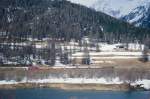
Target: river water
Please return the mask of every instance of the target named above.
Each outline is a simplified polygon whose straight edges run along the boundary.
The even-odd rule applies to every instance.
[[[110,92],[94,91],[67,91],[55,89],[19,89],[15,90],[0,90],[0,99],[150,99],[150,93],[149,91],[145,91],[129,92],[114,92],[108,91]]]

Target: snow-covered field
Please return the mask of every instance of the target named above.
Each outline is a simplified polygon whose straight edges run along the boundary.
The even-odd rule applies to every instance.
[[[116,55],[121,56],[141,56],[142,54],[142,52],[130,52],[126,51],[128,52],[91,52],[89,53],[91,57],[92,56],[100,56],[109,55],[113,55],[116,56],[114,55],[118,56]],[[80,52],[73,54],[73,56],[82,56],[85,54],[83,52]]]
[[[119,52],[90,52],[89,54],[91,59],[138,59],[142,57],[143,53],[141,52],[131,52],[127,51],[125,52],[121,52],[117,51]],[[74,54],[73,53],[72,58],[76,58],[81,59],[83,58],[85,53],[81,52],[78,52]],[[150,54],[148,56],[150,59]]]

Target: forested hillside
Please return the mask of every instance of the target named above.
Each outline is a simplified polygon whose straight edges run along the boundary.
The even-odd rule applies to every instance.
[[[2,36],[6,36],[9,38],[16,37],[23,38],[32,37],[36,38],[38,37],[39,39],[45,37],[65,38],[65,40],[70,40],[71,38],[75,38],[75,39],[80,41],[81,37],[88,35],[93,37],[97,37],[102,40],[113,42],[114,41],[122,41],[120,42],[132,41],[136,39],[143,41],[145,38],[150,36],[150,30],[134,27],[134,26],[122,21],[120,21],[105,14],[80,5],[75,4],[68,2],[70,1],[62,0],[1,0],[0,3],[0,32]]]

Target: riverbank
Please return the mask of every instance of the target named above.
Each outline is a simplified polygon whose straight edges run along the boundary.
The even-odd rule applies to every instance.
[[[127,91],[144,90],[150,90],[150,80],[136,81],[138,82],[130,83],[124,83],[123,81],[119,81],[119,78],[113,78],[112,80],[108,81],[107,82],[106,78],[91,79],[79,78],[52,78],[48,79],[43,79],[31,80],[29,81],[25,80],[25,79],[19,82],[13,81],[15,80],[7,81],[0,81],[0,89],[22,89],[39,88],[56,88],[66,90],[91,90],[108,91]]]
[[[92,90],[113,91],[119,91],[140,90],[149,90],[150,88],[150,79],[149,81],[150,73],[150,69],[146,68],[122,68],[106,67],[102,68],[94,67],[90,68],[88,67],[80,68],[82,67],[74,68],[69,67],[63,68],[58,67],[56,68],[51,67],[29,68],[25,67],[23,68],[15,67],[13,68],[0,68],[0,89],[4,89],[33,88],[58,88],[66,90]]]
[[[57,83],[17,83],[19,84],[14,84],[0,85],[0,89],[4,89],[2,90],[7,89],[5,90],[12,89],[22,89],[37,88],[54,88],[66,90],[90,90],[105,91],[128,91],[130,90],[130,86],[127,84],[106,84],[108,85],[104,84],[73,84]]]

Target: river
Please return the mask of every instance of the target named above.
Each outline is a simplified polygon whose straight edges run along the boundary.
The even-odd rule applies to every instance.
[[[129,92],[114,92],[108,91],[110,92],[94,91],[67,91],[55,89],[19,89],[15,90],[0,90],[0,99],[150,99],[150,93],[149,91],[145,91]]]

